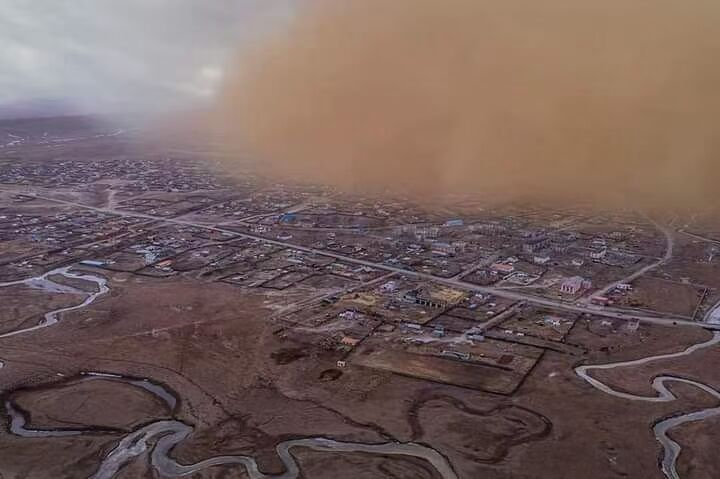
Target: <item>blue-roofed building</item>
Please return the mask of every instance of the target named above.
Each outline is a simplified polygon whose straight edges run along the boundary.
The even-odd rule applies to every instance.
[[[464,226],[464,220],[460,219],[451,219],[453,220],[448,220],[444,225],[444,226],[449,227],[459,227]]]
[[[296,214],[292,213],[286,213],[281,216],[280,221],[282,223],[290,223],[294,222],[298,219],[297,218]]]

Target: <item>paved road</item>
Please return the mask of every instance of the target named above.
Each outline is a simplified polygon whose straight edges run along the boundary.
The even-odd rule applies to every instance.
[[[683,229],[679,229],[678,232],[696,239],[706,242],[718,245],[720,245],[720,241],[719,241],[715,239],[704,236],[689,232]]]
[[[177,219],[155,216],[137,212],[120,211],[108,208],[96,207],[74,202],[36,195],[32,195],[39,199],[89,210],[121,216],[141,218],[186,226],[191,226],[212,231],[231,234],[240,237],[259,241],[287,248],[291,248],[320,256],[330,257],[345,262],[369,267],[400,274],[407,277],[435,282],[449,286],[492,295],[516,301],[521,301],[538,306],[542,306],[577,313],[584,313],[606,318],[633,321],[639,321],[661,325],[681,325],[701,327],[720,330],[720,325],[710,325],[671,317],[649,316],[638,315],[632,311],[610,310],[583,303],[571,304],[566,302],[524,294],[513,291],[481,286],[457,279],[439,277],[434,275],[404,269],[384,264],[367,261],[327,251],[272,239],[249,233],[244,233],[214,226]],[[668,258],[672,256],[672,248],[665,254]],[[639,271],[633,274],[645,274]],[[662,261],[667,261],[664,257]]]
[[[593,293],[593,296],[605,296],[621,284],[630,284],[635,280],[643,276],[647,273],[665,264],[671,260],[673,256],[675,241],[673,234],[671,230],[648,217],[649,220],[662,232],[666,239],[666,251],[663,257],[657,261],[640,269],[628,276],[620,280],[613,282],[602,289]],[[584,299],[585,303],[590,299]]]
[[[276,318],[291,314],[311,305],[321,302],[334,296],[341,296],[355,291],[359,289],[365,288],[388,281],[398,273],[390,272],[377,278],[356,284],[351,284],[343,288],[339,288],[325,294],[307,297],[302,300],[290,304],[284,307],[273,314],[270,318]]]
[[[492,256],[473,265],[461,271],[456,275],[451,278],[454,280],[459,280],[495,262],[499,257],[499,255],[492,255]]]
[[[283,213],[297,213],[307,208],[311,204],[310,201],[305,201],[291,207],[288,209],[278,210],[267,213],[257,214],[249,216],[220,223],[220,225],[231,224],[235,224],[247,222],[258,219],[262,219]]]

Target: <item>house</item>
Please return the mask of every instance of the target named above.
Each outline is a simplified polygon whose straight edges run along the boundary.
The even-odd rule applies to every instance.
[[[461,352],[449,350],[443,350],[440,355],[450,358],[463,361],[467,361],[471,359],[471,354],[466,352]]]
[[[535,264],[541,265],[545,265],[546,264],[551,260],[550,256],[544,255],[542,256],[535,256],[533,260]]]
[[[346,310],[338,315],[339,319],[349,320],[353,320],[357,319],[360,315],[355,311],[350,310]]]
[[[510,264],[502,263],[495,263],[489,268],[494,272],[500,274],[510,274],[514,272],[515,270],[514,266]]]
[[[602,260],[607,255],[607,251],[606,247],[601,249],[593,250],[590,253],[590,258],[596,261]]]
[[[421,291],[417,290],[410,290],[403,296],[403,300],[407,302],[412,303],[423,306],[427,306],[438,309],[442,309],[448,306],[447,302],[441,300],[437,300],[433,298],[423,295]]]
[[[109,263],[107,261],[97,260],[84,260],[80,262],[82,265],[98,267],[102,267]]]
[[[296,214],[292,213],[285,213],[287,214],[283,214],[280,218],[280,222],[283,223],[291,223],[296,222],[297,218]]]
[[[467,248],[468,244],[466,241],[454,241],[453,243],[452,241],[452,246],[458,251],[464,252]]]
[[[562,324],[562,320],[559,318],[551,316],[548,316],[543,319],[543,323],[552,327],[560,327]]]
[[[422,326],[418,324],[414,323],[402,323],[402,326],[406,331],[413,332],[418,334],[422,333]]]
[[[344,337],[340,340],[341,344],[345,346],[354,347],[358,344],[359,344],[360,340],[349,336],[342,336]]]
[[[505,226],[495,223],[489,223],[487,224],[474,224],[469,227],[470,231],[488,235],[495,236],[499,235],[507,231],[507,229]]]
[[[574,295],[580,292],[580,291],[588,289],[592,287],[592,283],[588,280],[579,276],[575,276],[570,278],[565,279],[561,284],[560,289],[562,293],[567,294]]]
[[[460,227],[464,225],[464,221],[461,219],[453,219],[446,221],[444,225],[446,227]]]
[[[534,238],[526,241],[523,246],[523,251],[527,253],[532,253],[540,250],[545,249],[549,246],[549,239],[546,237],[542,237],[538,238]]]
[[[595,296],[591,298],[591,302],[596,305],[601,306],[608,306],[610,303],[610,299],[604,296]]]
[[[416,229],[415,234],[416,239],[422,239],[429,238],[433,239],[438,237],[439,233],[439,227],[425,227]]]
[[[432,245],[432,253],[437,255],[441,255],[445,256],[454,255],[456,251],[455,247],[447,243],[437,242]]]

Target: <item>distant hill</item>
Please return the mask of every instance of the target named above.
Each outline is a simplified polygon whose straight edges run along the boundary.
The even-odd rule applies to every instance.
[[[82,109],[71,103],[60,99],[32,99],[29,100],[0,104],[0,120],[15,119],[56,117],[74,115],[80,115],[85,113]]]

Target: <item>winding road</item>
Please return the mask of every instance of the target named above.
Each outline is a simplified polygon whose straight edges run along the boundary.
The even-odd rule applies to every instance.
[[[712,339],[705,342],[693,345],[679,352],[648,357],[635,360],[606,364],[578,366],[575,370],[576,374],[595,388],[607,394],[626,400],[650,402],[652,403],[671,402],[678,399],[676,395],[668,389],[668,385],[672,383],[687,384],[698,388],[720,401],[720,391],[712,387],[700,382],[668,375],[657,376],[652,383],[653,389],[657,392],[657,396],[641,396],[617,390],[594,378],[590,375],[590,371],[597,370],[605,370],[643,365],[648,363],[687,356],[720,343],[720,332],[715,332]],[[663,448],[662,469],[665,476],[670,479],[680,479],[676,466],[678,458],[682,449],[678,443],[669,438],[668,430],[685,423],[703,420],[711,417],[720,416],[720,407],[715,407],[676,416],[663,420],[655,424],[653,430],[656,438]]]
[[[666,243],[666,249],[663,257],[652,263],[638,270],[626,277],[612,283],[593,293],[593,297],[606,295],[622,284],[629,284],[653,270],[669,262],[673,257],[675,246],[675,239],[672,230],[662,225],[651,218],[646,216],[647,219],[664,235]],[[586,297],[583,301],[587,303],[592,299]]]

